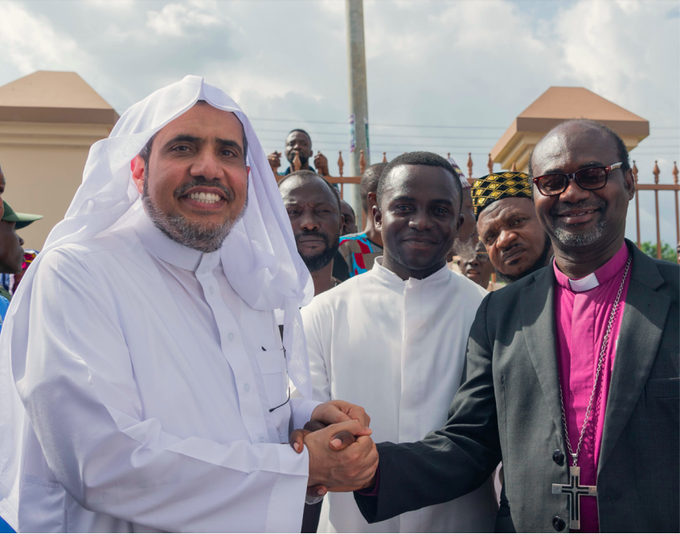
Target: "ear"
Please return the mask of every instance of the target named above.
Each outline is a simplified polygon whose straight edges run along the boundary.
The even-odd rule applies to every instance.
[[[144,194],[143,193],[145,174],[145,163],[141,156],[137,155],[131,162],[131,167],[132,179],[136,186],[140,194]]]
[[[373,205],[371,209],[372,209],[372,214],[374,222],[374,227],[375,225],[376,229],[380,231],[382,227],[382,215],[380,210],[378,206],[377,205]]]
[[[369,209],[370,210],[373,206],[377,204],[377,197],[376,192],[368,192],[367,194],[367,198]]]
[[[629,200],[632,200],[634,196],[636,191],[634,178],[631,169],[628,169],[624,175],[625,182],[628,192]]]

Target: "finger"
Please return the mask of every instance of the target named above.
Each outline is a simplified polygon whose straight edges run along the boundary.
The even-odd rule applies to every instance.
[[[356,439],[354,435],[347,431],[340,431],[334,435],[330,443],[331,449],[338,451],[345,448],[356,441]]]
[[[324,432],[328,432],[329,435],[334,435],[340,431],[344,430],[349,432],[355,436],[369,436],[372,434],[372,430],[363,426],[359,421],[355,420],[350,420],[330,425],[324,429]]]
[[[351,405],[347,413],[350,418],[358,420],[358,421],[367,428],[370,424],[370,418],[363,408],[357,406]]]
[[[304,437],[311,431],[303,429],[295,429],[290,435],[289,439],[289,443],[294,449],[298,454],[302,452],[304,448]]]
[[[326,424],[318,420],[312,420],[308,422],[304,425],[303,429],[308,430],[311,432],[315,432],[316,431],[321,430],[327,426]]]
[[[315,486],[311,486],[307,488],[307,494],[311,496],[321,496],[325,495],[328,491],[328,490],[325,486],[321,485],[317,485]]]

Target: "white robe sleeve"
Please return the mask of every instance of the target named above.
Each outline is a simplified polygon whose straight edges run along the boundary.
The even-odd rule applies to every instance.
[[[30,328],[26,353],[12,350],[13,375],[20,395],[49,467],[56,480],[84,508],[116,517],[151,528],[169,531],[299,531],[308,477],[308,453],[296,454],[288,444],[253,444],[244,440],[221,443],[195,437],[180,437],[166,433],[158,419],[145,418],[125,337],[117,317],[124,311],[117,308],[111,293],[121,290],[111,282],[105,283],[71,255],[53,250],[43,258],[30,295]]]

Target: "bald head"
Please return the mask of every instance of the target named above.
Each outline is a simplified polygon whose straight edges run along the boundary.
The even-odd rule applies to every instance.
[[[587,140],[592,140],[598,143],[611,143],[618,156],[617,161],[623,162],[621,168],[624,173],[630,168],[628,151],[622,139],[612,130],[608,127],[595,121],[584,119],[578,119],[562,122],[549,131],[537,144],[529,161],[529,177],[537,176],[534,172],[535,160],[546,152],[552,155],[566,148],[570,150],[577,149],[577,146]]]

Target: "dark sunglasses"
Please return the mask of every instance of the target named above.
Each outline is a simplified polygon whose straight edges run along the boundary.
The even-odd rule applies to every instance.
[[[602,188],[606,185],[609,173],[616,169],[621,168],[623,162],[619,162],[611,165],[591,167],[579,170],[573,173],[548,174],[533,178],[533,182],[537,187],[540,193],[545,196],[555,196],[564,192],[567,188],[570,180],[574,179],[579,186],[585,190],[596,190]]]

